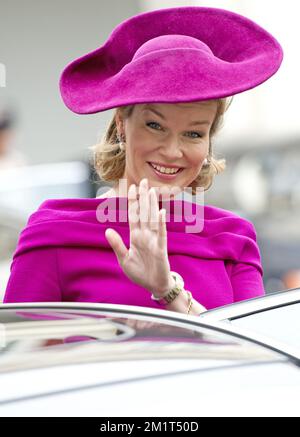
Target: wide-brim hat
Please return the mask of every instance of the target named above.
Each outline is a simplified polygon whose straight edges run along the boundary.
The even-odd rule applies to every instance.
[[[277,40],[263,28],[248,18],[224,9],[191,6],[155,10],[136,15],[122,22],[114,29],[105,43],[95,50],[71,62],[63,71],[60,80],[60,90],[64,102],[71,111],[80,114],[95,113],[125,105],[144,103],[173,103],[199,101],[228,97],[256,87],[274,75],[279,68],[283,57],[283,51]]]

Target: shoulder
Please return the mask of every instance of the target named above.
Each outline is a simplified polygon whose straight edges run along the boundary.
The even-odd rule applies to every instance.
[[[212,231],[212,233],[225,232],[232,234],[240,235],[252,239],[256,241],[257,236],[255,228],[252,222],[248,219],[234,212],[210,205],[206,205],[204,208],[204,220],[206,229]]]
[[[204,206],[205,222],[204,232],[213,246],[218,248],[218,254],[224,258],[228,259],[236,263],[243,263],[251,265],[257,269],[262,273],[261,260],[259,247],[257,243],[257,236],[255,228],[252,222],[244,217],[230,211],[212,206]]]
[[[97,237],[98,228],[97,223],[96,211],[99,200],[92,198],[85,198],[79,199],[50,199],[43,202],[36,211],[31,214],[24,229],[21,232],[17,247],[14,256],[18,256],[22,253],[39,248],[44,248],[70,246],[76,246],[95,245],[98,240]]]
[[[43,222],[52,221],[54,222],[60,220],[77,220],[82,219],[92,213],[97,207],[99,200],[92,198],[68,198],[66,199],[49,199],[44,201],[39,207],[36,211],[31,214],[28,220],[27,225],[31,225]]]

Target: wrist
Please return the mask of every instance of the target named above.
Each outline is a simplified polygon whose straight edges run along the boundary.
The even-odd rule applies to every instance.
[[[176,283],[174,278],[170,272],[168,283],[168,285],[167,286],[162,288],[158,288],[154,290],[152,290],[152,294],[156,297],[161,298],[169,292],[175,287]]]
[[[172,302],[171,303],[166,305],[165,309],[176,312],[182,313],[187,315],[198,316],[202,313],[208,310],[191,296],[189,297],[187,289],[183,291],[185,292],[180,293],[178,297]]]
[[[171,302],[166,305],[165,304],[165,309],[176,312],[185,313],[186,313],[188,305],[188,296],[185,290],[183,290],[178,296],[178,297]]]
[[[184,282],[182,277],[178,273],[174,272],[170,272],[169,287],[158,291],[152,294],[151,298],[156,301],[166,309],[172,311],[183,313],[191,315],[199,315],[207,309],[194,299],[190,291],[184,289]]]
[[[156,301],[161,305],[164,306],[171,303],[172,301],[176,299],[179,294],[183,291],[184,291],[184,283],[183,279],[178,273],[174,272],[170,272],[169,287],[168,287],[164,290],[159,290],[158,294],[154,293],[153,292],[151,298]]]

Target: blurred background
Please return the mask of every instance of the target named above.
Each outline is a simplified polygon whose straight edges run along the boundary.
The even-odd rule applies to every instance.
[[[193,5],[224,8],[242,14],[255,21],[274,35],[284,48],[284,61],[278,73],[268,81],[257,88],[235,96],[226,116],[224,126],[214,141],[216,155],[227,159],[227,170],[219,176],[205,197],[205,202],[236,212],[255,223],[262,256],[266,291],[270,292],[300,286],[300,127],[299,112],[300,90],[300,62],[298,44],[300,37],[299,17],[300,4],[293,0],[279,1],[245,0],[201,1],[133,0],[87,1],[65,0],[48,2],[35,0],[3,0],[1,4],[0,49],[0,301],[6,287],[12,255],[15,249],[20,231],[25,225],[29,215],[47,198],[94,197],[102,181],[96,181],[90,163],[89,147],[99,139],[112,115],[112,111],[86,116],[79,116],[69,111],[63,104],[59,94],[58,81],[63,68],[74,59],[102,45],[116,25],[135,14],[159,8]]]

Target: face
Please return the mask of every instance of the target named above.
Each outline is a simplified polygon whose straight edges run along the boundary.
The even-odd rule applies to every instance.
[[[133,112],[129,119],[122,121],[118,114],[116,118],[118,132],[123,134],[126,139],[126,165],[123,179],[127,179],[128,188],[133,183],[138,185],[143,178],[148,178],[149,187],[158,187],[162,190],[165,185],[169,189],[176,187],[182,190],[190,185],[198,175],[209,152],[209,139],[210,129],[216,115],[217,101],[207,101],[205,102],[174,104],[143,104],[135,105]],[[168,169],[177,170],[176,174],[170,174]]]

